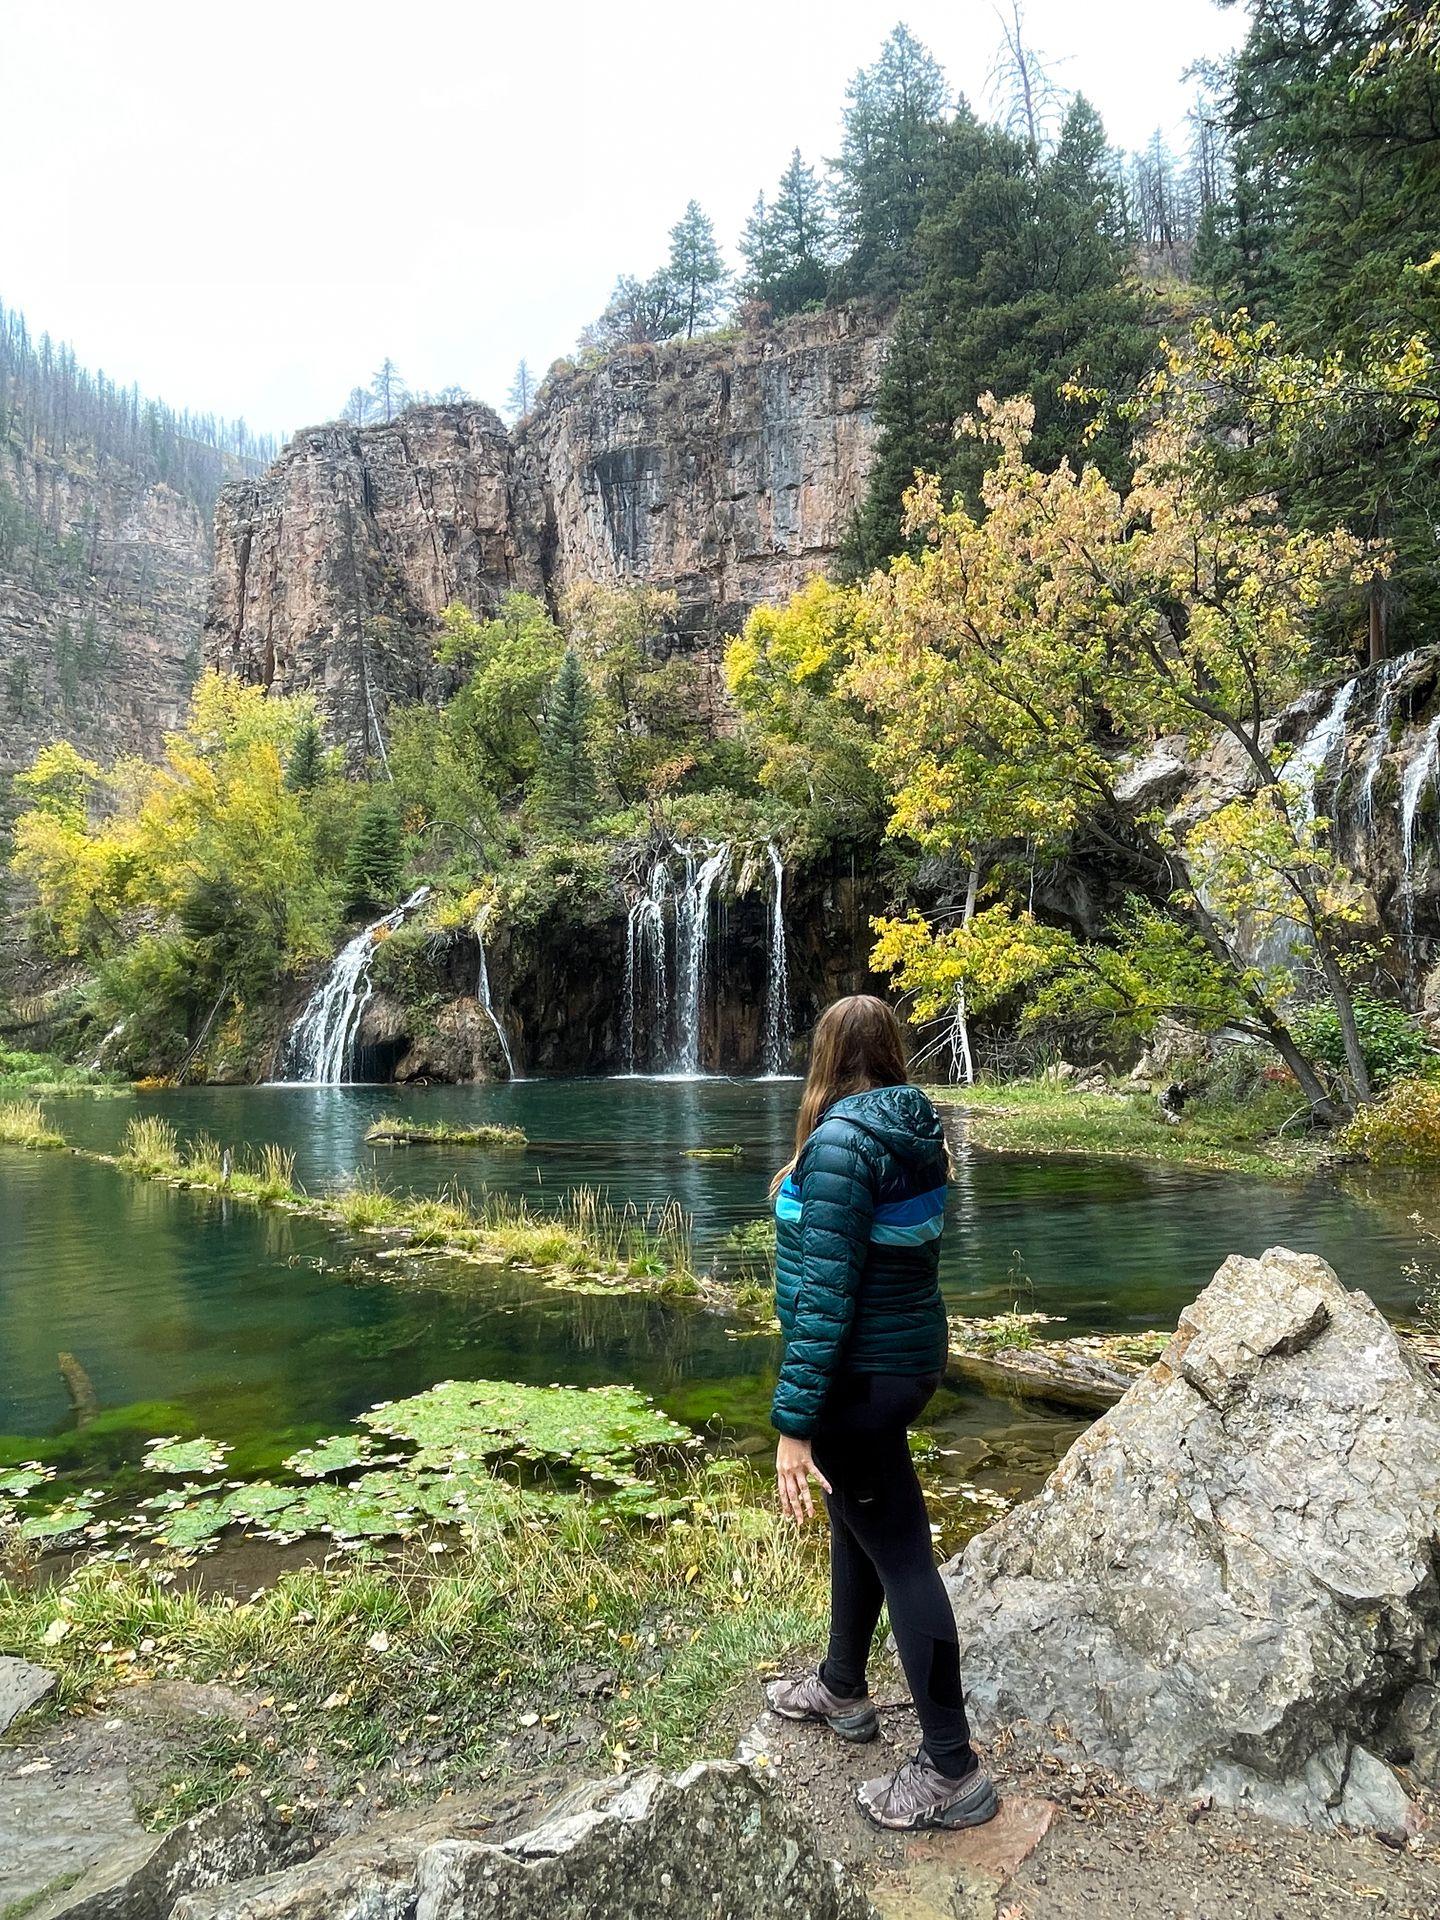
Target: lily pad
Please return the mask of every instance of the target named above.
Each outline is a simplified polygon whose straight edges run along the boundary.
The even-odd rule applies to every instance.
[[[0,1499],[22,1499],[54,1477],[54,1468],[46,1467],[37,1462],[30,1462],[15,1470],[0,1474]]]
[[[319,1478],[350,1469],[368,1460],[373,1452],[373,1444],[367,1435],[351,1433],[333,1435],[287,1457],[282,1463],[287,1469],[306,1479]]]
[[[30,1516],[21,1522],[19,1530],[23,1538],[57,1547],[70,1539],[84,1534],[95,1522],[95,1512],[98,1496],[83,1495],[60,1503],[44,1512]]]
[[[157,1473],[179,1475],[205,1475],[222,1472],[230,1447],[225,1443],[216,1443],[202,1435],[188,1440],[173,1435],[152,1441],[142,1459],[141,1465],[146,1470]]]
[[[386,1403],[361,1416],[363,1423],[392,1437],[412,1441],[418,1449],[411,1463],[418,1467],[443,1467],[502,1453],[573,1464],[582,1469],[603,1471],[656,1447],[694,1446],[694,1437],[633,1388],[617,1386],[584,1389],[554,1386],[539,1388],[507,1382],[481,1380],[444,1383],[407,1399]]]

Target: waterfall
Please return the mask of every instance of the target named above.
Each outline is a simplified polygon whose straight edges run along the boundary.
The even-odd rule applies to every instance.
[[[669,1025],[666,905],[672,891],[666,851],[654,859],[644,889],[632,902],[628,912],[623,996],[626,1072],[644,1071],[642,1027],[651,1053],[659,1052],[663,1063],[667,1063]]]
[[[700,850],[684,845],[667,847],[655,855],[642,888],[628,909],[622,1001],[625,1070],[630,1073],[652,1071],[681,1075],[700,1074],[714,895],[729,866],[733,850],[727,842]]]
[[[423,885],[391,912],[365,928],[342,948],[287,1035],[283,1057],[287,1070],[280,1078],[287,1083],[336,1085],[348,1083],[353,1075],[355,1038],[364,1010],[374,993],[371,966],[377,941],[399,926],[428,896],[430,889]]]
[[[1346,718],[1358,684],[1358,678],[1351,678],[1341,685],[1327,710],[1294,751],[1285,765],[1282,776],[1286,783],[1299,788],[1305,825],[1313,824],[1317,810],[1316,801],[1317,791],[1331,758],[1344,736]]]
[[[1402,898],[1407,946],[1413,950],[1415,935],[1415,893],[1414,874],[1415,828],[1420,805],[1435,776],[1440,758],[1440,712],[1431,721],[1418,749],[1406,763],[1401,788]]]
[[[678,1042],[677,1071],[690,1075],[700,1072],[701,1033],[704,1010],[705,967],[709,942],[710,903],[714,888],[728,867],[732,849],[724,842],[696,866],[693,855],[686,849],[686,887],[677,898]]]
[[[1401,654],[1383,663],[1377,676],[1378,698],[1373,723],[1374,731],[1366,753],[1356,814],[1367,840],[1373,842],[1376,836],[1375,785],[1389,744],[1389,733],[1398,683],[1404,669],[1409,663],[1409,657]]]
[[[486,906],[477,914],[474,927],[478,950],[477,998],[497,1037],[505,1064],[508,1078],[513,1081],[518,1078],[508,1037],[494,1004],[489,976],[483,930],[492,908]]]
[[[784,872],[783,861],[778,847],[772,839],[766,844],[773,877],[773,883],[765,1019],[764,1065],[767,1075],[783,1075],[789,1071],[792,1045],[792,1032],[783,898]]]

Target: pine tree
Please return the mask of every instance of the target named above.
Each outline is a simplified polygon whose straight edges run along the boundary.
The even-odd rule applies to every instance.
[[[1001,398],[1027,392],[1037,407],[1032,451],[1039,462],[1050,464],[1078,447],[1089,410],[1068,391],[1073,380],[1125,391],[1152,362],[1157,344],[1140,296],[1130,283],[1123,211],[1103,124],[1082,96],[1073,101],[1054,149],[1033,165],[1029,142],[979,125],[966,109],[948,123],[934,169],[929,208],[914,241],[923,284],[906,298],[877,398],[880,444],[866,497],[846,550],[851,572],[877,565],[901,546],[901,501],[917,467],[937,473],[976,506],[985,450],[972,439],[954,437],[953,426],[989,390]],[[1127,439],[1114,430],[1088,442],[1085,455],[1117,478],[1124,470]]]
[[[823,304],[830,283],[831,224],[825,189],[796,148],[770,202],[762,195],[758,198],[741,238],[740,249],[748,270],[742,287],[748,297],[766,301],[777,318]]]
[[[515,376],[509,391],[506,404],[512,423],[521,422],[529,413],[534,401],[537,383],[524,357],[518,363]]]
[[[1440,336],[1440,275],[1433,268],[1440,225],[1440,180],[1435,131],[1440,118],[1440,9],[1427,0],[1338,0],[1318,10],[1308,0],[1256,0],[1246,40],[1228,70],[1221,113],[1231,161],[1229,192],[1203,224],[1196,259],[1223,303],[1276,323],[1285,342],[1317,358],[1339,350],[1355,363],[1412,335]],[[1269,463],[1264,477],[1293,519],[1308,526],[1343,524],[1393,547],[1391,580],[1371,585],[1369,615],[1371,656],[1380,657],[1429,634],[1440,615],[1440,564],[1433,530],[1440,521],[1440,447],[1394,424],[1379,395],[1372,404],[1351,404],[1342,418],[1316,422],[1314,435],[1291,435],[1284,459]]]
[[[768,301],[773,305],[780,274],[780,253],[776,237],[774,219],[762,192],[757,198],[740,238],[739,248],[746,270],[741,282],[741,292],[748,299]]]
[[[552,685],[542,725],[540,756],[536,780],[537,812],[546,827],[568,833],[582,833],[593,817],[598,793],[590,736],[593,698],[577,652],[568,648]]]
[[[670,233],[670,252],[667,274],[682,321],[680,329],[689,337],[715,323],[730,280],[718,247],[712,222],[693,198]]]
[[[293,792],[311,792],[318,783],[324,770],[321,734],[317,723],[311,719],[303,722],[297,732],[286,764],[285,785]]]
[[[388,796],[375,792],[364,804],[348,849],[344,873],[345,912],[350,916],[392,906],[398,894],[403,864],[399,821]]]
[[[370,392],[379,413],[387,423],[409,403],[409,397],[403,380],[393,361],[387,356],[380,367],[372,377]]]
[[[846,95],[841,154],[835,164],[840,236],[847,253],[840,280],[844,293],[892,296],[914,283],[913,239],[924,209],[940,146],[946,106],[944,73],[927,49],[901,24],[889,36],[875,65],[856,74]]]

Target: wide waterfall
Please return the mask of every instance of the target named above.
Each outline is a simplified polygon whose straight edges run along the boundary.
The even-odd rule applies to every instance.
[[[292,1027],[283,1046],[281,1082],[332,1085],[353,1081],[356,1038],[363,1013],[374,993],[371,967],[377,942],[400,925],[428,896],[430,889],[423,885],[392,911],[365,928],[343,947]]]
[[[729,841],[697,847],[681,844],[663,848],[654,855],[628,910],[622,1000],[624,1070],[694,1077],[716,1066],[705,1058],[707,1017],[715,1008],[718,892],[731,873],[736,853]],[[783,862],[774,842],[766,847],[774,886],[768,922],[768,981],[764,1016],[763,1063],[766,1072],[782,1072],[788,1067],[791,1039],[788,975],[784,933]]]
[[[487,906],[476,915],[474,930],[478,951],[477,998],[496,1035],[510,1081],[519,1078],[507,1032],[494,1003],[490,980],[484,936],[484,930],[491,909]]]

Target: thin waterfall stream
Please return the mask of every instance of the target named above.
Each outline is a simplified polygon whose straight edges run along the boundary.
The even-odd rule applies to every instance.
[[[484,933],[491,909],[487,906],[477,914],[474,924],[478,953],[477,998],[496,1035],[509,1079],[513,1081],[519,1077],[507,1032],[494,1003],[489,973]]]

